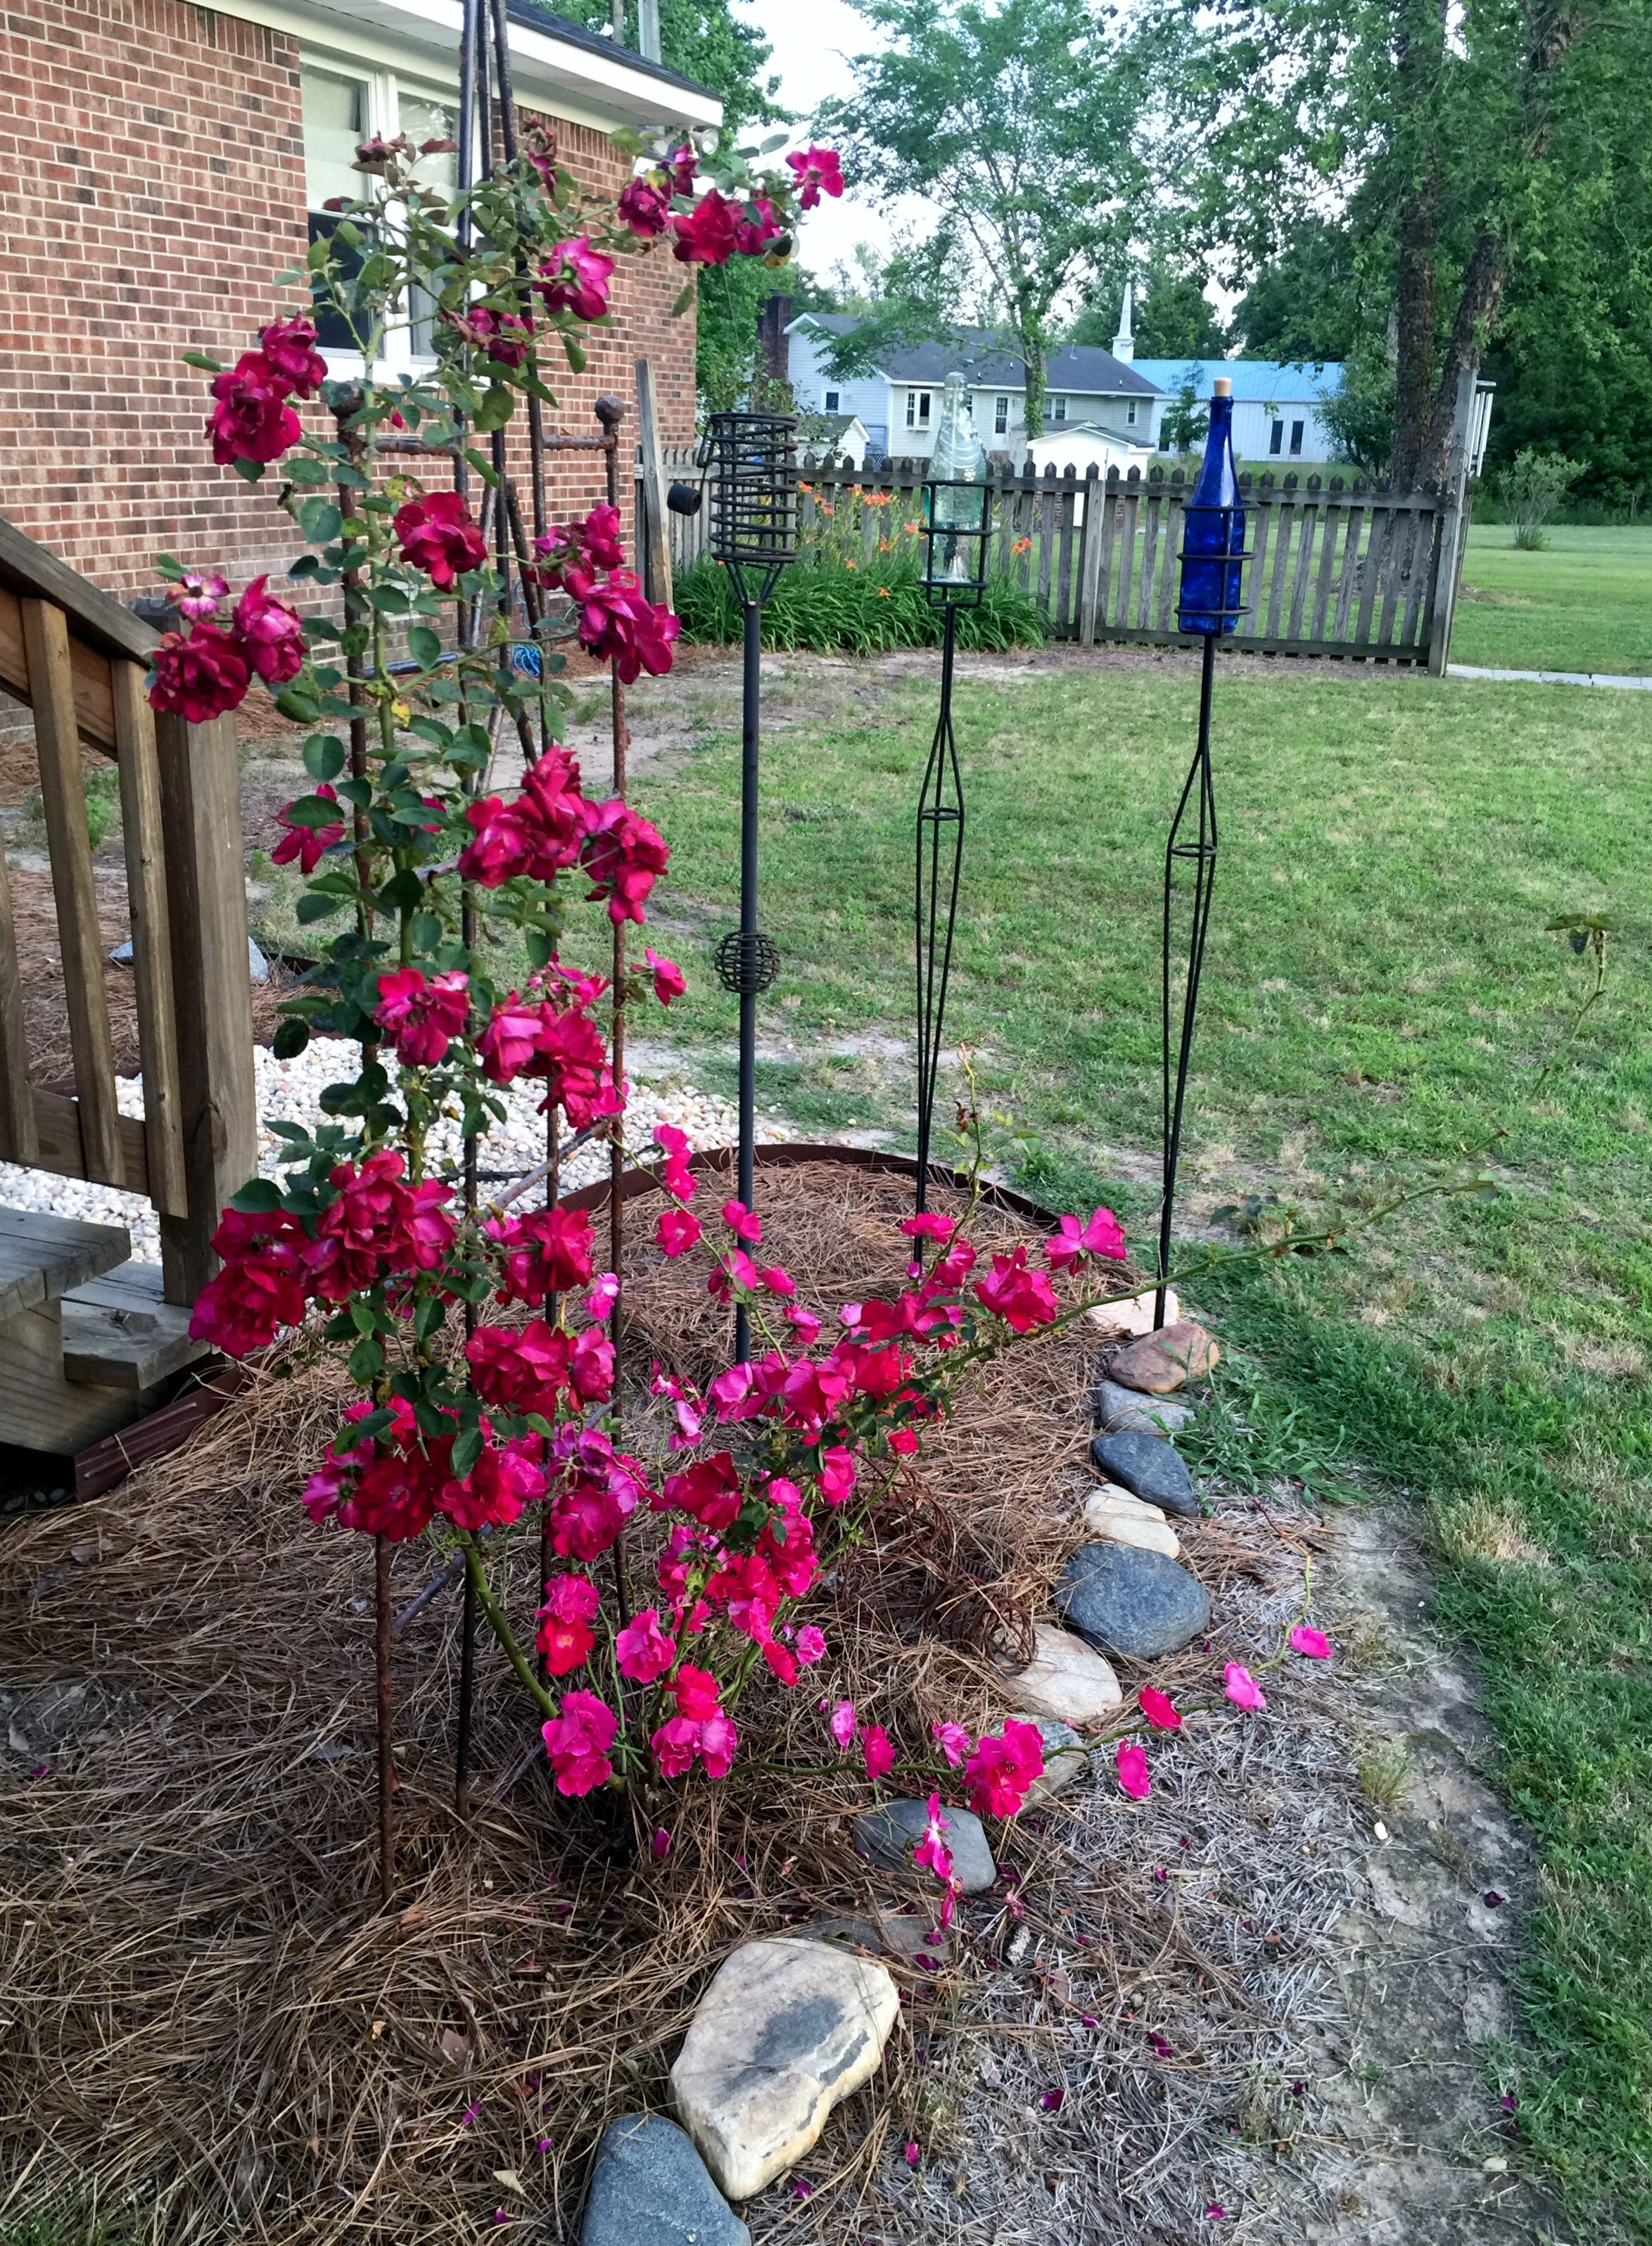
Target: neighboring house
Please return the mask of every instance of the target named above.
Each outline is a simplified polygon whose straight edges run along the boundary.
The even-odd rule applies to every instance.
[[[801,446],[805,459],[817,460],[829,457],[843,460],[857,470],[865,466],[870,443],[869,432],[858,415],[838,413],[812,415]]]
[[[438,138],[452,129],[458,90],[459,5],[445,0],[37,0],[0,19],[0,129],[7,152],[0,197],[0,423],[7,431],[4,514],[108,589],[125,596],[152,588],[158,549],[244,578],[284,568],[296,535],[264,492],[213,464],[205,439],[206,378],[180,363],[186,348],[234,360],[272,315],[303,307],[303,291],[277,289],[276,276],[302,262],[328,197],[359,191],[354,144],[374,132]],[[615,129],[717,126],[722,105],[706,89],[527,0],[510,0],[512,62],[519,108],[552,130],[568,167],[590,188],[616,193],[632,167],[609,144]],[[654,360],[664,443],[688,444],[694,435],[694,320],[669,316],[683,275],[668,255],[624,260],[615,278],[614,326],[590,331],[586,371],[549,375],[561,407],[550,423],[586,432],[596,394],[633,395],[636,357]],[[560,509],[597,495],[596,464],[556,465],[552,502]],[[420,330],[389,346],[391,366],[418,364]]]
[[[1071,464],[1079,480],[1084,478],[1092,464],[1104,477],[1113,467],[1125,473],[1132,467],[1145,471],[1155,461],[1155,447],[1145,436],[1139,439],[1124,437],[1096,422],[1082,421],[1047,426],[1043,435],[1031,440],[1027,455],[1038,471],[1052,465],[1060,477]]]
[[[1159,407],[1154,424],[1154,441],[1162,452],[1170,448],[1162,429],[1165,414],[1191,377],[1199,401],[1208,401],[1215,376],[1230,379],[1234,400],[1233,436],[1234,452],[1244,465],[1259,469],[1286,467],[1302,462],[1324,464],[1335,456],[1337,446],[1322,415],[1324,403],[1340,386],[1343,370],[1339,364],[1308,366],[1242,358],[1138,360],[1133,364],[1167,395]]]
[[[857,415],[868,432],[874,461],[887,457],[927,459],[933,447],[946,377],[955,371],[966,375],[976,432],[987,451],[1022,460],[1026,455],[1024,367],[1019,356],[1004,347],[1000,331],[971,329],[887,353],[883,363],[867,375],[843,380],[828,374],[823,357],[826,337],[850,332],[857,323],[853,316],[806,313],[785,324],[788,359],[785,371],[799,411]],[[1152,383],[1098,346],[1056,351],[1048,361],[1045,429],[1082,420],[1097,425],[1125,442],[1148,438],[1159,395]]]

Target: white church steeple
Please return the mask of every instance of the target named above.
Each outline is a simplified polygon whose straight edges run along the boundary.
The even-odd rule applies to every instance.
[[[1133,364],[1134,343],[1132,325],[1132,285],[1126,281],[1124,289],[1118,331],[1115,336],[1112,345],[1112,355],[1124,364]]]

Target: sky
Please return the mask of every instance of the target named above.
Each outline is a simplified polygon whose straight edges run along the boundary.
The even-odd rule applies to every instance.
[[[769,70],[780,78],[780,102],[806,122],[820,102],[851,92],[853,80],[844,57],[866,51],[878,43],[874,29],[844,0],[734,0],[736,13],[760,31],[773,51]],[[838,262],[848,262],[859,242],[887,248],[891,217],[851,187],[836,201],[827,199],[805,219],[800,237],[800,260],[808,270],[825,277]]]

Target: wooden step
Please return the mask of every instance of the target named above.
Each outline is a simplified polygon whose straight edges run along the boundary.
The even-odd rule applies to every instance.
[[[165,1302],[160,1266],[130,1261],[65,1295],[62,1303],[64,1372],[68,1382],[134,1391],[148,1389],[173,1372],[210,1354],[210,1344],[189,1337],[190,1310]]]
[[[131,1240],[125,1228],[92,1223],[42,1213],[0,1208],[0,1322],[61,1297],[125,1263],[131,1255]]]

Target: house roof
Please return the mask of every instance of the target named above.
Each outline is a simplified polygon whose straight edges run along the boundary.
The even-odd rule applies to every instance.
[[[879,362],[881,371],[894,382],[941,385],[952,371],[963,372],[974,386],[1024,389],[1024,363],[1018,353],[1004,346],[1002,330],[960,327],[943,337],[885,351]],[[1046,388],[1051,391],[1105,396],[1153,396],[1159,385],[1098,346],[1075,346],[1052,353],[1046,364]],[[807,312],[792,323],[788,333],[810,322],[836,335],[848,334],[861,323],[856,316]]]
[[[613,37],[585,28],[542,4],[540,0],[506,0],[507,19],[525,29],[535,30],[591,52],[611,55],[629,67],[666,84],[714,99],[720,99],[711,90],[656,61],[651,61]]]
[[[1211,383],[1218,375],[1230,379],[1234,400],[1268,403],[1315,403],[1340,390],[1343,372],[1340,363],[1312,365],[1257,359],[1254,358],[1137,359],[1136,369],[1147,374],[1157,387],[1171,394],[1180,391],[1190,370],[1193,371],[1196,389],[1200,398],[1211,395]]]

